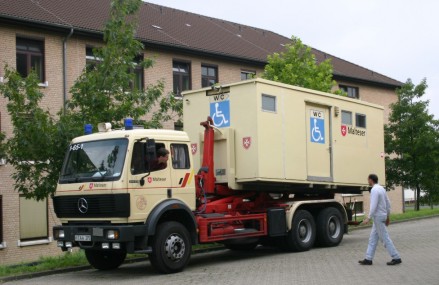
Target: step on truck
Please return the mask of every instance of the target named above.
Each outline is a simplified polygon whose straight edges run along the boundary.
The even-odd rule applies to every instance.
[[[124,129],[113,130],[110,123],[99,124],[98,132],[92,133],[92,125],[85,126],[85,135],[71,140],[53,199],[54,209],[61,223],[53,228],[58,247],[65,251],[76,246],[83,249],[90,264],[97,269],[106,270],[120,267],[128,253],[147,253],[153,267],[163,273],[181,272],[188,263],[193,245],[209,243],[220,243],[232,250],[252,250],[259,245],[276,246],[285,251],[306,251],[316,245],[329,247],[338,245],[347,231],[349,220],[346,210],[336,198],[337,193],[358,194],[368,189],[366,178],[370,172],[384,177],[383,107],[348,98],[259,79],[227,85],[186,92],[183,96],[184,114],[183,121],[185,131],[142,129],[133,125],[132,119],[126,119]]]

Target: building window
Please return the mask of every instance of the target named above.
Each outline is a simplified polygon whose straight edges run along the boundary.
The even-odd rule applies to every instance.
[[[364,212],[364,205],[362,201],[354,201],[356,202],[352,202],[346,203],[347,208],[351,210],[353,215],[358,214],[363,214]]]
[[[41,82],[44,82],[44,42],[42,41],[28,39],[17,37],[16,40],[16,67],[18,72],[23,78],[27,77],[31,71],[37,72],[36,73]]]
[[[171,144],[171,148],[172,164],[174,169],[190,169],[190,158],[188,150],[188,146],[185,144]]]
[[[356,127],[362,128],[366,128],[366,115],[356,113]]]
[[[347,111],[343,111],[341,112],[342,116],[342,124],[345,125],[352,125],[352,112]]]
[[[212,66],[202,65],[202,72],[201,70],[202,76],[202,87],[209,87],[217,83],[218,83],[218,68],[214,66]]]
[[[93,52],[93,47],[86,47],[86,71],[90,71],[94,69],[98,63],[102,61],[102,59],[95,56]]]
[[[175,122],[174,123],[174,130],[181,131],[183,131],[183,122],[179,121]]]
[[[263,111],[276,112],[276,98],[277,97],[273,96],[262,94],[262,109]]]
[[[351,98],[359,99],[359,88],[357,87],[343,85],[339,85],[340,89],[347,93],[347,96]]]
[[[241,80],[245,80],[252,79],[255,77],[256,73],[255,71],[246,71],[242,70],[241,73]]]
[[[190,63],[186,62],[180,62],[174,61],[173,64],[173,92],[175,96],[182,97],[181,92],[192,89],[191,88]]]
[[[143,91],[144,89],[144,69],[141,65],[142,61],[144,60],[143,55],[139,55],[135,57],[134,62],[135,67],[130,71],[134,74],[134,78],[133,82],[129,83],[132,90],[136,90]]]
[[[20,233],[20,240],[44,239],[48,237],[48,225],[47,204],[47,200],[38,201],[31,199],[27,199],[23,196],[19,196],[19,211]]]
[[[144,90],[144,70],[142,66],[140,64],[143,60],[143,55],[139,55],[135,57],[133,62],[135,67],[129,71],[134,74],[134,78],[132,82],[130,82],[130,89],[133,90]],[[87,48],[86,46],[86,71],[90,71],[94,69],[95,69],[96,65],[103,61],[102,60],[102,59],[95,56],[93,51],[93,47],[88,46]]]

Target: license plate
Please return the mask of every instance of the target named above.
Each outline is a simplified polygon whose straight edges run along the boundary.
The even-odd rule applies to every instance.
[[[75,235],[75,241],[91,241],[91,235]]]

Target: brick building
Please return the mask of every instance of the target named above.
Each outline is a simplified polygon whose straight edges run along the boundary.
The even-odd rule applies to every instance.
[[[144,2],[140,10],[137,37],[145,44],[144,57],[154,57],[155,63],[151,69],[136,70],[136,84],[141,87],[162,79],[165,83],[165,94],[172,91],[177,95],[185,89],[197,89],[215,83],[231,83],[259,74],[263,71],[268,54],[282,51],[289,39],[273,32]],[[69,95],[68,91],[77,77],[81,74],[88,60],[93,60],[91,49],[102,44],[102,31],[109,14],[110,0],[77,0],[73,1],[37,0],[0,1],[0,85],[3,81],[5,63],[15,68],[24,76],[32,69],[36,70],[41,80],[40,86],[45,95],[43,105],[53,114],[60,110]],[[26,200],[13,190],[13,167],[0,161],[0,264],[8,264],[36,259],[42,255],[55,255],[60,253],[52,239],[51,227],[58,222],[50,201],[37,202]],[[386,106],[385,119],[388,119],[388,105],[396,100],[395,90],[401,83],[378,73],[317,50],[312,49],[318,61],[331,57],[334,70],[334,80],[352,97]],[[0,96],[0,130],[9,136],[13,133],[6,107],[6,100]],[[400,190],[390,194],[396,212],[402,212],[402,195]],[[367,196],[358,198],[360,207],[367,208]],[[165,128],[175,128],[173,122],[167,122]]]

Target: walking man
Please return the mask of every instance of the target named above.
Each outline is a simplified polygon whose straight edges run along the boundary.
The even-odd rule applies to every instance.
[[[368,183],[372,188],[370,194],[370,209],[368,217],[362,222],[367,225],[372,218],[373,220],[373,226],[370,234],[368,246],[365,259],[358,262],[362,265],[372,265],[372,261],[375,253],[378,242],[380,239],[384,244],[384,245],[392,259],[387,265],[396,265],[402,262],[399,254],[390,238],[386,228],[389,224],[390,206],[390,202],[385,189],[378,184],[378,177],[374,174],[370,174],[368,177]]]

